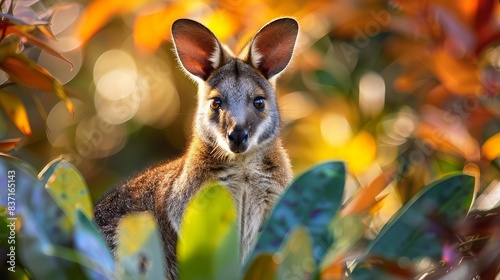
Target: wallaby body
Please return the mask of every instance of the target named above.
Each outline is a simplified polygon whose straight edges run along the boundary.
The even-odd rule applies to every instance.
[[[292,55],[298,31],[297,21],[289,18],[283,18],[274,21],[263,27],[239,55],[235,56],[221,45],[212,32],[197,22],[185,19],[177,20],[172,27],[173,42],[180,62],[186,72],[199,83],[198,105],[194,122],[192,139],[184,155],[178,159],[154,167],[119,186],[98,203],[95,209],[95,219],[110,246],[114,248],[116,244],[116,227],[120,218],[130,212],[151,211],[158,221],[164,247],[168,278],[177,279],[176,252],[177,238],[184,209],[191,198],[207,181],[217,181],[228,188],[237,206],[240,230],[240,247],[242,261],[246,258],[256,239],[259,230],[277,198],[292,179],[291,165],[280,139],[280,120],[274,88],[275,78],[288,64]]]

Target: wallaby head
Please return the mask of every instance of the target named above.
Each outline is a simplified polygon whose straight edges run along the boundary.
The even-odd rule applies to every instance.
[[[273,140],[278,136],[280,128],[280,118],[276,99],[275,86],[275,78],[286,68],[290,61],[293,53],[298,33],[298,24],[293,18],[280,18],[269,23],[263,27],[237,56],[224,46],[220,42],[210,30],[198,22],[187,19],[179,19],[172,24],[172,35],[176,53],[180,62],[184,69],[199,84],[198,104],[194,127],[195,136],[213,147],[215,153],[222,157],[234,157],[240,154],[247,153],[253,149]]]

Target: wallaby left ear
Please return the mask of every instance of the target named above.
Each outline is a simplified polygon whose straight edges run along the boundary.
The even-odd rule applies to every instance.
[[[292,18],[280,18],[269,23],[262,28],[255,36],[251,42],[249,54],[249,62],[265,76],[268,79],[283,71],[289,63],[292,57],[298,33],[299,27],[297,21]]]
[[[195,21],[187,19],[177,19],[172,26],[172,37],[176,52],[180,62],[186,71],[196,77],[206,81],[213,71],[218,67],[221,62],[221,46],[218,40],[212,32],[205,26]]]

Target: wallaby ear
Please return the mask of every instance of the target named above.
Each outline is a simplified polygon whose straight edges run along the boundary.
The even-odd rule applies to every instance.
[[[255,36],[251,42],[249,57],[249,62],[257,69],[268,79],[284,70],[289,63],[293,54],[294,49],[298,33],[299,26],[296,20],[292,18],[280,18],[269,23],[262,28]]]
[[[187,19],[177,19],[172,25],[172,37],[176,52],[180,62],[186,71],[191,74],[204,80],[206,80],[214,70],[219,66],[221,59],[221,45],[213,33],[207,28],[201,24],[195,21]]]

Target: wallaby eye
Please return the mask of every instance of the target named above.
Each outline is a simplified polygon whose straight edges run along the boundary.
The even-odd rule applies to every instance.
[[[264,110],[265,108],[265,98],[261,97],[257,97],[254,101],[253,103],[255,108],[260,111]]]
[[[214,98],[212,98],[210,104],[211,109],[216,110],[218,110],[220,107],[222,103],[222,100],[220,98],[216,97]]]

